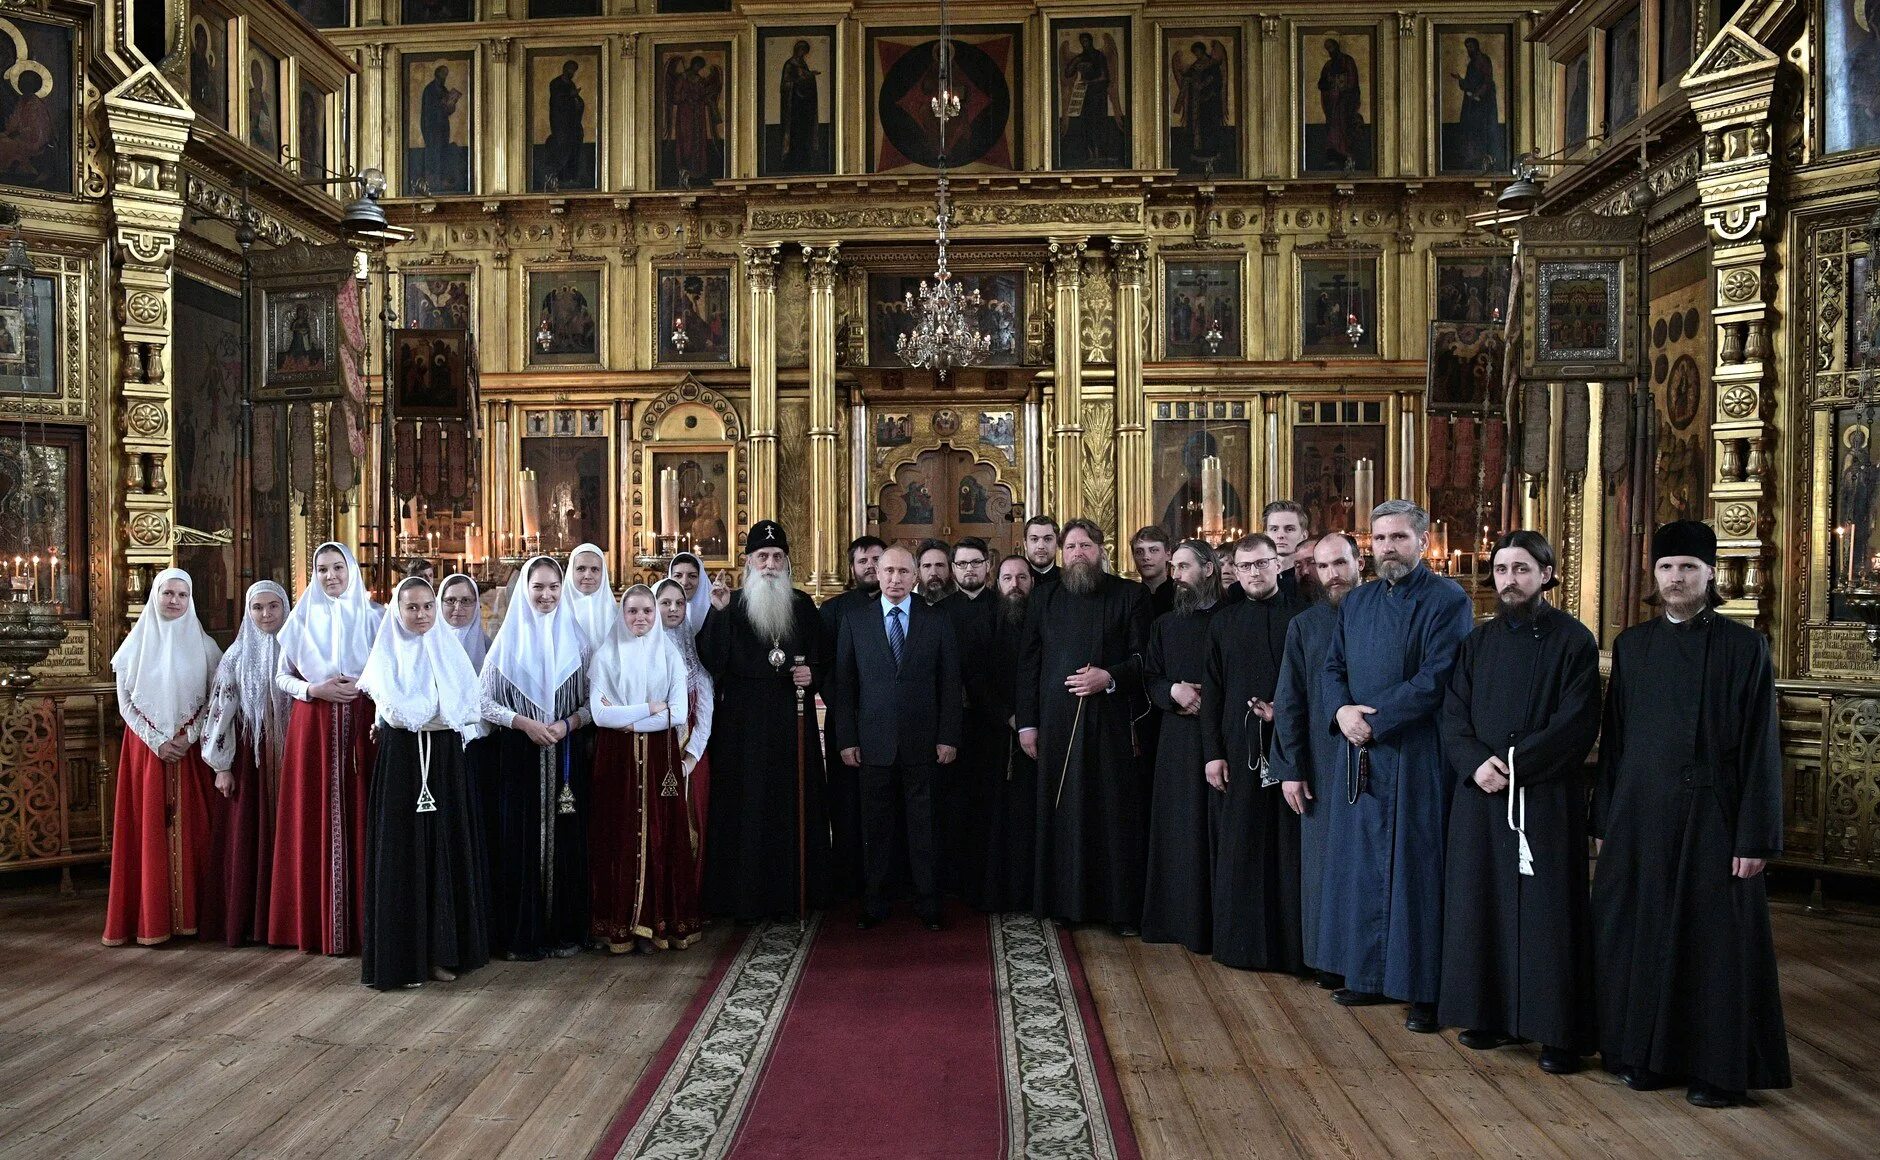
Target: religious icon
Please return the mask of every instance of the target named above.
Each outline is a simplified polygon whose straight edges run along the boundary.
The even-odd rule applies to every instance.
[[[280,125],[280,62],[277,57],[251,42],[248,49],[245,81],[247,92],[248,116],[248,140],[253,147],[278,160],[281,146]]]
[[[266,310],[270,379],[316,377],[330,371],[335,326],[336,296],[334,289],[268,292]]]
[[[471,329],[473,321],[471,291],[473,274],[437,274],[406,271],[404,275],[404,319],[411,327],[419,329]]]
[[[611,450],[606,437],[548,436],[520,439],[520,467],[536,472],[540,526],[544,550],[566,551],[585,541],[607,550],[612,522],[613,471]]]
[[[1357,526],[1354,491],[1356,461],[1366,459],[1376,466],[1379,478],[1389,478],[1391,459],[1387,454],[1389,431],[1380,401],[1342,399],[1338,400],[1300,400],[1292,431],[1292,493],[1309,513],[1309,526],[1318,530],[1353,530]]]
[[[682,363],[728,363],[731,358],[732,321],[731,312],[731,270],[727,267],[662,265],[656,268],[656,361],[661,364]],[[686,339],[682,348],[674,338],[682,332]]]
[[[1130,38],[1127,20],[1059,20],[1051,25],[1056,48],[1054,165],[1062,169],[1107,169],[1130,167],[1129,77],[1128,72]]]
[[[975,475],[969,474],[961,478],[958,493],[957,522],[983,524],[992,522],[988,509],[989,494],[984,484]]]
[[[1866,565],[1880,550],[1875,541],[1876,516],[1880,516],[1880,467],[1876,467],[1868,414],[1865,408],[1842,408],[1835,412],[1835,449],[1833,510],[1835,527],[1850,529],[1841,535],[1853,541],[1844,548],[1838,538],[1833,579],[1837,586],[1870,584],[1872,570]]]
[[[420,24],[466,22],[474,19],[474,0],[403,0],[400,20],[401,24]]]
[[[1640,15],[1638,8],[1632,8],[1607,31],[1605,42],[1605,134],[1610,135],[1629,124],[1639,113],[1641,76]]]
[[[978,415],[978,437],[982,444],[998,448],[1010,461],[1014,460],[1016,441],[1016,413],[1012,411],[982,412]]]
[[[298,154],[302,176],[310,178],[325,177],[327,159],[326,140],[326,119],[327,105],[326,94],[308,80],[304,79],[300,82],[298,98]]]
[[[417,417],[464,418],[469,410],[468,332],[460,330],[433,330],[399,329],[393,335],[393,358],[396,414],[401,418]]]
[[[1542,264],[1536,293],[1540,328],[1535,340],[1536,357],[1543,360],[1610,359],[1619,354],[1619,321],[1616,315],[1620,298],[1620,263],[1616,262],[1555,262]]]
[[[1695,34],[1693,14],[1694,0],[1658,0],[1659,21],[1657,38],[1659,67],[1657,81],[1660,87],[1675,85],[1692,63],[1695,46]]]
[[[1509,87],[1512,35],[1509,25],[1464,26],[1437,26],[1434,31],[1438,72],[1437,91],[1439,173],[1446,174],[1505,174],[1510,167],[1513,90]]]
[[[729,555],[728,500],[732,493],[730,451],[721,450],[655,451],[652,455],[653,479],[665,479],[665,471],[672,470],[678,486],[679,528],[688,541],[689,549],[708,559],[724,558]]]
[[[0,280],[0,393],[56,398],[64,387],[59,375],[60,360],[58,290],[54,277],[42,274],[27,278],[22,293],[16,293],[10,281]]]
[[[989,350],[981,365],[994,366],[1017,366],[1022,353],[1024,306],[1023,299],[1024,273],[1015,270],[1008,272],[954,272],[953,279],[968,295],[977,292],[981,301],[974,320],[980,333],[990,338]],[[914,319],[906,304],[907,293],[917,294],[924,275],[870,273],[868,283],[869,337],[868,365],[896,367],[907,365],[896,349],[901,336],[912,330]]]
[[[86,431],[82,428],[33,428],[30,442],[23,424],[0,424],[0,544],[51,547],[64,561],[80,563],[80,567],[62,570],[55,593],[67,619],[85,619],[88,615],[84,563],[88,558],[86,527],[87,499],[85,461]]]
[[[290,6],[301,16],[316,28],[327,29],[347,27],[348,21],[348,0],[289,0]]]
[[[1298,34],[1299,88],[1303,122],[1301,128],[1301,175],[1370,175],[1375,173],[1375,29],[1366,27],[1342,28],[1301,29]]]
[[[877,450],[907,445],[912,439],[912,417],[905,413],[884,413],[876,417],[874,439]]]
[[[1223,526],[1249,528],[1248,498],[1250,491],[1250,437],[1243,409],[1240,420],[1215,422],[1205,418],[1157,419],[1152,425],[1153,486],[1161,526],[1174,538],[1193,538],[1199,534],[1202,521],[1202,463],[1211,455],[1222,462]]]
[[[1300,293],[1301,357],[1338,358],[1377,356],[1379,323],[1376,313],[1377,293],[1377,257],[1365,256],[1300,260]],[[1363,329],[1356,344],[1352,343],[1353,322]]]
[[[762,77],[759,176],[783,176],[830,173],[834,166],[833,86],[835,75],[835,31],[830,25],[801,28],[762,28],[760,35],[760,72]]]
[[[872,170],[883,173],[936,167],[943,149],[949,169],[975,171],[1016,168],[1019,163],[1021,112],[1021,31],[1018,25],[955,26],[951,31],[947,61],[951,90],[959,98],[960,114],[947,120],[943,143],[931,101],[941,86],[942,43],[927,29],[871,29],[868,34]]]
[[[235,505],[242,468],[239,458],[243,385],[242,299],[209,284],[178,274],[174,288],[175,341],[172,347],[175,429],[170,467],[178,524],[211,531],[236,527]],[[234,552],[224,548],[194,549],[178,546],[178,563],[191,571],[198,612],[206,628],[217,631],[238,627],[235,605],[240,596]]]
[[[1240,30],[1232,26],[1217,28],[1171,29],[1165,32],[1163,56],[1168,74],[1166,165],[1185,175],[1233,177],[1240,174]]]
[[[1240,264],[1236,261],[1189,262],[1170,259],[1165,264],[1163,357],[1168,359],[1239,358],[1241,353]]]
[[[228,109],[227,74],[224,66],[228,37],[229,19],[210,8],[198,7],[190,22],[189,68],[190,104],[196,114],[223,129],[228,128]]]
[[[605,123],[599,102],[601,70],[599,49],[570,48],[532,52],[528,58],[529,87],[530,191],[551,192],[597,189],[598,147],[588,128]]]
[[[1829,153],[1880,147],[1880,0],[1825,0],[1823,28],[1823,88],[1824,146]]]
[[[1435,310],[1432,318],[1441,321],[1486,324],[1500,319],[1508,304],[1512,258],[1506,255],[1484,255],[1480,256],[1441,256],[1435,260]]]
[[[1487,410],[1501,406],[1504,398],[1503,377],[1506,344],[1500,327],[1475,323],[1433,322],[1430,328],[1426,405],[1430,411],[1466,409]]]
[[[656,187],[660,189],[687,189],[706,185],[727,175],[728,107],[727,80],[732,47],[726,42],[661,46],[658,53],[657,96],[660,124]]]
[[[902,490],[904,506],[904,513],[900,522],[909,525],[930,525],[935,522],[933,502],[931,493],[925,481],[920,479],[906,481]]]
[[[406,196],[427,197],[470,192],[472,165],[470,125],[471,111],[472,57],[466,52],[403,58],[405,83],[404,151],[405,169],[403,187]]]
[[[1583,50],[1563,67],[1565,87],[1563,129],[1566,144],[1571,148],[1583,144],[1589,137],[1590,54]]]
[[[599,269],[536,271],[529,272],[528,364],[533,366],[550,365],[595,364],[601,362],[601,328],[598,314],[602,300]]]

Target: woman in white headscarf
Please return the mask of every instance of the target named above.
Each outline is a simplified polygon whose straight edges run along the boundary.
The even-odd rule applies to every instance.
[[[609,641],[618,610],[610,583],[605,556],[601,549],[590,543],[582,543],[569,555],[563,601],[568,612],[582,631],[591,650],[600,648]]]
[[[662,949],[682,949],[696,940],[702,927],[695,870],[699,833],[684,786],[683,742],[688,709],[685,665],[661,624],[652,589],[637,583],[624,594],[612,638],[589,662],[590,699],[597,726],[590,827],[593,936],[615,953],[632,952],[639,943]]]
[[[463,747],[483,733],[478,675],[448,630],[437,628],[436,598],[428,580],[409,576],[393,593],[391,613],[384,618],[358,685],[375,706],[377,757],[368,806],[362,982],[381,990],[422,985],[427,980],[448,981],[489,961],[480,840],[475,833]]]
[[[714,717],[715,689],[711,676],[700,661],[695,644],[695,629],[688,616],[688,599],[681,581],[669,578],[656,584],[653,589],[663,628],[686,666],[688,695],[688,728],[683,753],[684,782],[698,834],[694,873],[702,891],[705,835],[708,815],[710,775],[707,751]]]
[[[196,619],[191,578],[181,570],[166,567],[153,580],[148,604],[112,660],[125,730],[117,771],[111,866],[104,944],[114,946],[134,940],[141,945],[158,945],[176,934],[198,933],[199,893],[209,872],[211,775],[196,751],[221,651]]]
[[[219,932],[230,947],[267,939],[275,805],[278,798],[282,749],[293,701],[275,682],[279,659],[279,634],[290,608],[287,593],[279,583],[265,579],[247,590],[243,622],[236,640],[222,656],[211,687],[208,715],[201,739],[201,755],[212,770],[220,799],[214,801],[216,872],[212,887],[219,886],[219,913],[204,913],[203,930],[207,938],[219,922]]]
[[[489,637],[483,626],[480,588],[472,578],[462,573],[448,575],[437,589],[437,599],[444,625],[460,644],[470,660],[473,671],[479,671],[488,649]]]
[[[691,634],[695,636],[701,628],[712,606],[711,591],[702,559],[692,552],[683,551],[676,554],[669,565],[667,579],[681,585],[685,600],[687,623]]]
[[[294,699],[283,751],[271,884],[268,942],[331,955],[355,954],[360,947],[364,881],[362,851],[368,779],[375,759],[369,732],[374,709],[357,685],[384,610],[369,599],[353,552],[334,541],[315,549],[312,578],[281,629],[277,686]]]
[[[519,589],[490,648],[481,673],[481,709],[484,720],[495,727],[494,807],[486,817],[492,898],[490,932],[492,953],[518,961],[577,954],[586,941],[589,922],[586,821],[592,740],[586,669],[590,646],[564,605],[561,569],[553,559],[537,555],[524,564]]]

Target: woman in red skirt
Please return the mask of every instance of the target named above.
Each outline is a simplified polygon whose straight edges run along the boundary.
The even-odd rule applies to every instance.
[[[281,659],[275,682],[294,700],[283,751],[268,918],[268,942],[312,953],[351,955],[360,949],[364,882],[363,851],[367,789],[375,755],[369,732],[375,709],[356,684],[369,654],[383,610],[368,598],[353,553],[342,545],[328,541],[314,551],[314,576],[280,632]]]
[[[209,796],[212,776],[196,751],[220,650],[196,619],[190,576],[170,567],[157,573],[147,606],[112,660],[125,732],[118,765],[109,893],[103,942],[108,945],[163,943],[175,934],[193,935],[198,931],[200,894],[211,851]]]
[[[681,578],[667,578],[653,587],[662,625],[686,665],[688,696],[687,735],[683,752],[683,781],[698,833],[694,870],[701,892],[710,782],[708,753],[715,703],[715,691],[712,678],[700,661],[695,646],[695,634],[702,618],[692,616],[696,600],[687,594]],[[709,604],[709,589],[701,581],[698,586]]]

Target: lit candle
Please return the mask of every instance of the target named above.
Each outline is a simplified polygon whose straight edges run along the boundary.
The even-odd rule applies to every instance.
[[[525,541],[540,534],[539,525],[539,498],[536,471],[526,468],[519,476],[519,492],[521,504],[522,534]]]
[[[1201,530],[1203,537],[1212,535],[1218,538],[1223,531],[1224,492],[1220,458],[1210,455],[1203,459],[1201,466],[1202,507]]]
[[[1847,538],[1847,525],[1837,524],[1833,529],[1835,540],[1835,565],[1842,573],[1841,578],[1844,584],[1852,585],[1851,560]]]
[[[1374,506],[1374,464],[1369,458],[1359,458],[1354,465],[1354,522],[1359,533],[1369,533],[1371,526],[1371,513]]]
[[[51,586],[48,597],[55,603],[62,603],[62,596],[59,585],[59,560],[56,548],[49,549],[50,563]]]
[[[677,471],[671,467],[660,470],[660,508],[661,514],[660,533],[670,537],[680,536],[680,506],[679,483]]]

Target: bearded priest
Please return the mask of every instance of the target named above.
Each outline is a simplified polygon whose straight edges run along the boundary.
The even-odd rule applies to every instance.
[[[697,638],[698,656],[712,677],[721,701],[708,753],[714,777],[706,847],[704,904],[709,914],[745,921],[799,914],[799,849],[803,892],[811,909],[823,901],[829,854],[823,751],[814,703],[830,672],[828,640],[813,600],[792,586],[787,536],[778,523],[762,519],[748,531],[743,585],[734,593],[719,580],[711,588],[712,607]],[[802,827],[798,827],[799,777],[803,804]]]

